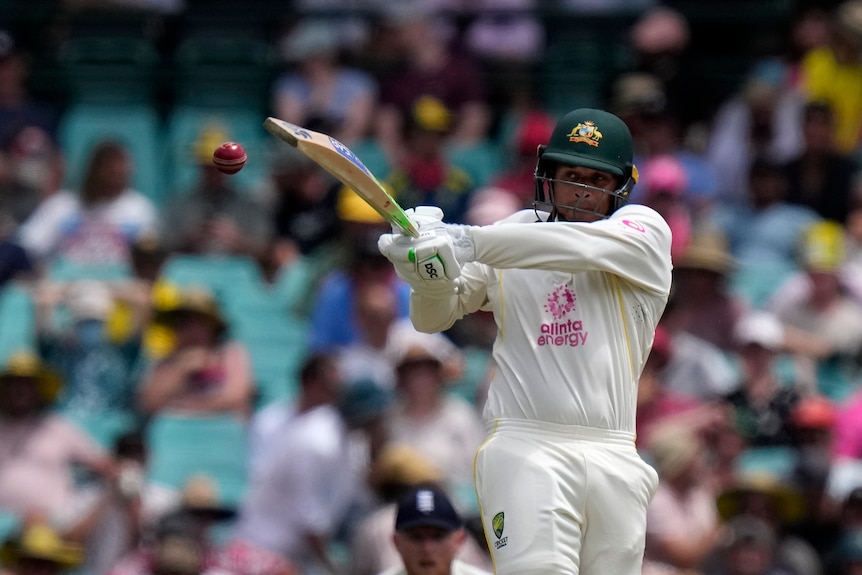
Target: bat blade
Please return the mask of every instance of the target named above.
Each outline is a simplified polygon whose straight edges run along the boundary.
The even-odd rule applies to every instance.
[[[350,149],[338,140],[328,135],[310,130],[273,117],[267,117],[264,123],[265,129],[278,138],[292,146],[310,158],[345,185],[353,190],[386,220],[401,229],[404,233],[413,237],[418,237],[419,231],[404,211],[372,173]]]

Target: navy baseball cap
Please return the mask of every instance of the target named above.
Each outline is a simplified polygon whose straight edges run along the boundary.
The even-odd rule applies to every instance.
[[[463,526],[463,522],[447,495],[439,489],[423,487],[413,491],[399,502],[395,525],[395,531],[404,531],[420,527],[436,527],[448,531],[454,531],[459,529]]]

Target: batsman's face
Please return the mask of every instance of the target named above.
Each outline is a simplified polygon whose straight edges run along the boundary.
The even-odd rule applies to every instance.
[[[453,532],[434,527],[418,527],[402,532],[396,532],[393,539],[396,548],[402,558],[407,575],[450,575],[451,564],[466,539],[466,532],[462,529]]]
[[[612,196],[608,192],[614,192],[619,186],[618,178],[610,173],[581,166],[572,166],[560,164],[556,169],[554,176],[554,202],[557,207],[559,219],[569,221],[592,222],[603,218],[610,210]]]

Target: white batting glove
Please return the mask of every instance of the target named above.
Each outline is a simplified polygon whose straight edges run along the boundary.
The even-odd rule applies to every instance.
[[[441,235],[445,233],[452,237],[454,250],[457,260],[461,264],[475,260],[475,247],[472,236],[472,226],[453,224],[447,224],[443,222],[444,215],[442,209],[436,206],[419,206],[405,210],[406,214],[416,225],[420,233],[420,237],[426,235]]]

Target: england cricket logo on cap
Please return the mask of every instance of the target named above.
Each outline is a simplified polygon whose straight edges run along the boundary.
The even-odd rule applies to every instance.
[[[497,540],[495,543],[495,548],[499,549],[507,545],[507,537],[503,537],[505,516],[503,512],[498,512],[492,519],[492,528]]]
[[[576,142],[585,143],[591,146],[597,147],[599,146],[599,142],[603,136],[592,121],[587,121],[582,123],[578,123],[567,136],[570,142]]]

